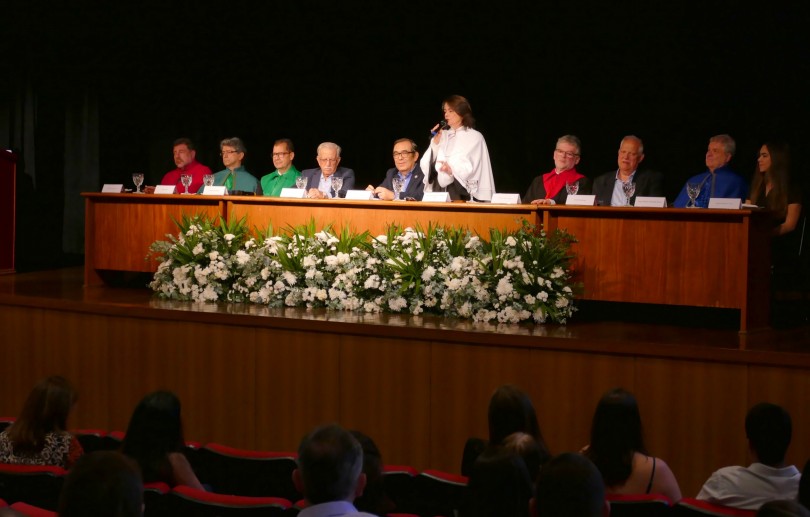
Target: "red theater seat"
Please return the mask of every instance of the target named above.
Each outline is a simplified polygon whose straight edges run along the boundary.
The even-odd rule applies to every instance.
[[[9,507],[25,517],[57,517],[57,512],[42,508],[23,502],[16,502]]]
[[[230,517],[253,516],[279,517],[288,515],[288,511],[293,506],[288,499],[273,497],[255,497],[227,495],[203,491],[184,486],[177,486],[168,494],[168,506],[170,515],[193,515],[197,517]]]
[[[620,495],[611,494],[606,496],[607,499],[610,503],[610,515],[613,517],[664,517],[671,514],[671,500],[664,495],[656,494]]]
[[[743,510],[725,506],[713,504],[706,501],[700,500],[693,498],[685,498],[674,504],[672,515],[678,517],[705,517],[710,516],[729,517],[754,517],[757,511],[751,510]]]
[[[47,509],[56,509],[58,499],[67,471],[61,467],[49,466],[38,466],[7,464],[0,463],[0,497],[9,503],[22,502]]]

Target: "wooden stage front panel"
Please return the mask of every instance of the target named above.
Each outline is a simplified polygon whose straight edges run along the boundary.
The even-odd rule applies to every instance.
[[[144,393],[165,387],[180,395],[188,438],[251,449],[294,450],[302,436],[315,425],[333,421],[365,431],[376,440],[387,463],[459,472],[464,441],[471,436],[487,436],[486,409],[490,395],[499,384],[515,383],[529,393],[536,406],[542,430],[553,452],[577,450],[587,443],[591,417],[598,398],[609,389],[620,385],[638,395],[648,448],[671,465],[686,495],[694,495],[714,468],[749,462],[743,427],[745,413],[750,406],[765,399],[785,406],[794,418],[794,438],[787,460],[801,466],[810,454],[810,443],[800,438],[810,433],[810,354],[764,350],[776,342],[777,334],[750,335],[650,325],[573,324],[568,326],[500,325],[397,315],[376,315],[296,309],[272,309],[248,304],[198,304],[157,300],[146,289],[82,288],[80,269],[73,283],[55,284],[26,278],[0,277],[0,393],[0,415],[16,415],[32,384],[48,374],[63,374],[76,384],[81,396],[69,423],[72,428],[125,429],[132,409]],[[787,338],[797,348],[809,346],[807,331]],[[748,340],[748,350],[740,350],[737,341]]]

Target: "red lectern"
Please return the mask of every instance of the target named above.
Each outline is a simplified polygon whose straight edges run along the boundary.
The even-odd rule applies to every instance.
[[[14,273],[15,218],[16,206],[16,168],[17,156],[9,150],[0,149],[0,274]]]

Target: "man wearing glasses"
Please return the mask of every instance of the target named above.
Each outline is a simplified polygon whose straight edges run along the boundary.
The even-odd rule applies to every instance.
[[[558,139],[553,155],[555,167],[551,172],[536,177],[521,200],[526,204],[546,205],[565,204],[568,196],[567,185],[577,188],[571,188],[573,194],[586,194],[590,192],[590,182],[585,176],[576,171],[576,165],[580,162],[581,144],[579,138],[573,135],[564,135]]]
[[[339,166],[341,149],[337,144],[330,142],[323,142],[318,146],[316,159],[320,167],[318,168],[304,170],[301,174],[307,181],[306,188],[307,198],[318,199],[338,198],[345,195],[345,191],[354,189],[355,179],[354,170]],[[333,175],[344,180],[338,192],[333,188],[332,179]]]
[[[291,140],[285,138],[274,141],[272,159],[276,170],[266,175],[261,178],[261,188],[264,196],[279,197],[283,188],[295,188],[296,184],[296,179],[302,175],[292,163],[295,155],[294,150],[294,146]]]
[[[410,138],[400,138],[394,142],[393,157],[395,167],[388,170],[382,183],[376,189],[370,184],[366,189],[374,192],[375,196],[382,200],[395,200],[393,184],[395,177],[402,181],[399,199],[422,201],[424,193],[424,175],[418,162],[419,155],[416,143]]]
[[[236,195],[251,195],[256,194],[261,195],[261,188],[256,177],[249,173],[242,164],[246,153],[245,147],[242,141],[237,137],[223,139],[220,144],[220,152],[225,169],[214,174],[214,186],[225,186],[229,194]],[[200,187],[200,193],[204,187]]]

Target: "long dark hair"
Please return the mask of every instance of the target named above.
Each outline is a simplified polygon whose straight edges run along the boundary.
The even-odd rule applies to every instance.
[[[543,438],[538,422],[535,409],[529,396],[519,388],[510,384],[506,384],[497,388],[491,397],[488,410],[489,440],[491,445],[497,446],[502,444],[506,437],[516,432],[524,432],[533,437],[543,451],[548,452],[548,448]]]
[[[771,158],[771,167],[762,174],[757,166],[753,176],[751,187],[751,200],[755,205],[766,206],[766,198],[765,187],[767,183],[771,183],[771,199],[775,201],[773,205],[768,207],[781,216],[785,214],[787,209],[790,178],[790,149],[787,143],[775,141],[769,141],[764,144]]]
[[[600,400],[595,411],[592,424],[590,443],[586,453],[601,473],[607,487],[622,485],[632,473],[632,463],[635,452],[647,454],[643,443],[641,418],[637,402],[632,394],[620,388],[616,388],[607,392]]]
[[[446,104],[461,117],[463,126],[470,128],[475,128],[475,120],[473,116],[471,107],[468,101],[465,97],[458,95],[451,95],[443,101],[443,106]]]
[[[46,434],[57,431],[65,431],[67,427],[67,419],[70,411],[78,398],[77,392],[67,380],[60,376],[50,376],[40,381],[31,391],[19,416],[7,431],[13,446],[21,451],[38,452],[44,447]]]
[[[130,420],[121,449],[124,454],[134,459],[140,466],[144,482],[172,480],[172,468],[168,457],[170,453],[182,451],[185,444],[181,418],[181,406],[179,398],[173,392],[162,390],[151,393],[144,397],[136,407]]]

